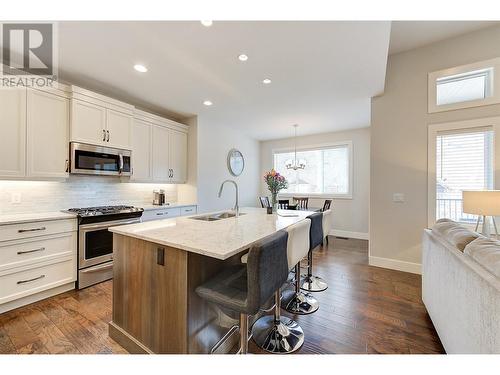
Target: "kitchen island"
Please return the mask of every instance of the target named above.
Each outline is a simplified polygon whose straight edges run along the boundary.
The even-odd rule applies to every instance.
[[[232,315],[230,311],[223,311],[217,306],[206,302],[197,296],[194,289],[226,267],[240,262],[241,255],[248,251],[252,244],[274,233],[306,218],[312,212],[304,211],[278,211],[278,214],[268,215],[265,209],[255,208],[241,208],[238,218],[227,212],[176,218],[109,228],[113,232],[114,270],[113,293],[113,318],[109,325],[110,336],[132,353],[208,353],[215,344],[237,320],[238,315]],[[237,333],[218,349],[218,353],[228,352],[238,339]]]

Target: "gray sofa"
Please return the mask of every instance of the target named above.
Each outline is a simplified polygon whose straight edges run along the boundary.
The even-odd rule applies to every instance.
[[[424,303],[447,353],[500,353],[500,242],[477,234],[450,220],[439,220],[432,229],[425,229],[423,237],[422,281],[422,295]]]

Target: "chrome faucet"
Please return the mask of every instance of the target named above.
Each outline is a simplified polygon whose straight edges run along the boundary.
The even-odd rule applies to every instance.
[[[221,184],[220,189],[218,195],[219,198],[221,198],[222,193],[224,185],[229,182],[230,183],[234,184],[235,188],[235,193],[236,193],[234,210],[237,218],[239,215],[239,192],[237,183],[233,180],[226,180]]]

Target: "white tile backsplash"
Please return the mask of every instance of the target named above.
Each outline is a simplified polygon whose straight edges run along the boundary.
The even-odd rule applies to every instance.
[[[75,207],[83,207],[105,205],[129,204],[138,206],[152,203],[154,189],[165,189],[168,203],[177,203],[177,186],[168,184],[120,182],[119,178],[98,176],[71,176],[66,181],[0,181],[0,214],[43,212],[57,211]]]

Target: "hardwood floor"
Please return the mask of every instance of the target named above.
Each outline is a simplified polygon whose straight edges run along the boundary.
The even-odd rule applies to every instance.
[[[367,241],[341,239],[330,237],[330,246],[314,253],[315,274],[324,278],[330,286],[326,291],[314,294],[320,303],[320,309],[314,314],[303,316],[293,316],[285,312],[283,314],[292,317],[298,321],[305,333],[305,343],[298,353],[336,353],[340,354],[357,353],[445,353],[421,299],[421,276],[368,266]],[[108,336],[108,323],[111,317],[112,282],[110,281],[79,291],[71,291],[0,315],[0,353],[128,353]],[[250,351],[256,353],[262,352],[251,342]]]

